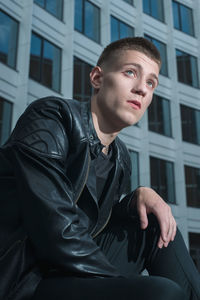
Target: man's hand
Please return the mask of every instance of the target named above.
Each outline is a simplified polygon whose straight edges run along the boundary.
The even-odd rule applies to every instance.
[[[169,242],[174,240],[176,233],[176,222],[172,214],[170,206],[152,189],[147,187],[139,187],[136,191],[136,196],[132,204],[137,206],[137,210],[140,218],[141,228],[146,229],[148,225],[148,221],[147,214],[152,213],[157,217],[160,226],[161,234],[158,243],[158,248],[167,247]]]

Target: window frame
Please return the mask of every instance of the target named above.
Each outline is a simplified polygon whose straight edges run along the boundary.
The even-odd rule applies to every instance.
[[[1,96],[0,97],[0,102],[2,101],[4,104],[5,102],[9,103],[9,104],[11,108],[11,112],[9,122],[9,131],[8,129],[9,133],[8,136],[5,141],[2,141],[2,131],[0,131],[0,145],[3,145],[6,140],[8,139],[9,135],[11,132],[12,123],[13,113],[13,103],[10,101]],[[2,127],[3,122],[1,121],[4,119],[0,119],[1,129],[2,129],[3,125]]]
[[[17,70],[17,63],[18,53],[19,39],[20,23],[19,21],[12,17],[7,13],[4,10],[0,9],[0,13],[1,12],[6,15],[15,22],[16,22],[17,26],[16,44],[15,48],[16,48],[15,56],[14,61],[14,66],[9,65],[9,64],[4,62],[0,60],[0,64],[1,63],[14,70]]]
[[[143,4],[142,2],[143,8],[143,13],[144,13],[163,23],[165,23],[165,19],[164,8],[164,1],[162,0],[162,5],[161,3],[162,7],[162,16],[159,18],[155,17],[154,15],[153,17],[152,10],[152,5],[153,7],[152,2],[152,0],[147,0],[149,5],[150,11],[150,13],[144,11],[144,1],[146,0],[143,0]]]
[[[161,158],[149,155],[150,171],[150,177],[151,187],[156,190],[159,195],[168,203],[175,205],[176,205],[176,195],[175,176],[175,171],[174,162]],[[162,176],[160,174],[161,167],[160,163],[164,162],[165,164],[165,171],[167,171],[166,167],[166,164],[170,164],[172,169],[172,177],[173,177],[171,181],[173,183],[169,186],[171,187],[170,192],[173,198],[172,200],[166,198],[169,196],[169,194],[168,189],[166,189],[167,193],[166,197],[163,195],[161,186],[160,184]],[[152,181],[152,159],[156,160],[157,161],[156,164],[158,164],[156,170],[156,181],[158,184],[157,188],[153,186]],[[167,172],[163,175],[165,178],[167,174]],[[166,183],[166,187],[168,186],[168,183]],[[173,184],[173,189],[172,191],[172,186]]]
[[[123,21],[112,15],[110,15],[110,19],[111,33],[111,42],[116,41],[115,38],[113,41],[112,36],[112,19],[116,19],[114,20],[117,21],[118,33],[117,31],[118,35],[117,33],[118,36],[118,40],[119,39],[123,38],[120,36],[121,31],[120,33],[120,24],[122,24],[130,28],[133,32],[133,38],[135,35],[135,28],[129,25]]]
[[[172,0],[172,4],[173,20],[173,24],[175,29],[180,31],[188,35],[195,37],[194,19],[193,14],[193,9],[181,3],[174,0]],[[191,19],[192,29],[192,33],[189,33],[183,30],[182,19],[181,6],[187,8],[191,13]],[[174,4],[178,5],[177,6],[178,14],[178,20],[179,28],[175,27],[174,14]]]
[[[172,127],[171,110],[171,104],[170,100],[167,99],[156,94],[155,95],[154,93],[152,102],[150,105],[148,109],[148,130],[155,133],[160,134],[164,136],[172,138],[173,136],[172,131]],[[158,105],[158,101],[160,101],[162,106],[162,111],[164,111],[163,104],[164,100],[167,104],[168,102],[168,110],[169,114],[167,117],[168,120],[166,121],[170,128],[169,129],[169,134],[165,133],[165,127],[164,118],[162,118],[163,122],[161,125],[162,125],[163,129],[163,131],[153,130],[151,126],[150,125],[150,114],[153,106],[157,106],[156,107],[154,111],[154,116],[156,111],[156,117],[158,114],[157,115]]]
[[[54,14],[50,11],[46,9],[46,2],[49,0],[44,0],[44,6],[40,5],[37,1],[36,3],[37,0],[34,0],[34,4],[38,5],[40,7],[46,11],[57,19],[61,21],[63,21],[63,13],[64,5],[64,1],[62,0],[61,9],[61,16],[59,17]]]
[[[200,145],[200,138],[196,132],[196,138],[195,136],[196,141],[195,141],[191,139],[186,139],[188,138],[184,136],[183,119],[183,113],[184,113],[188,116],[190,112],[191,113],[194,114],[192,113],[198,112],[199,116],[199,120],[200,118],[200,110],[194,108],[189,106],[183,105],[185,104],[180,103],[180,113],[181,119],[180,117],[181,122],[182,140],[185,142],[192,143],[190,144]],[[190,127],[194,128],[197,133],[197,123],[199,122],[195,122],[195,124],[192,124]],[[192,120],[196,119],[192,116],[192,118],[187,120],[187,124],[190,120]],[[183,109],[185,109],[188,111],[186,112],[183,112]],[[189,136],[192,137],[192,135],[191,130]],[[188,112],[189,111],[189,113]]]
[[[154,42],[156,42],[165,47],[165,54],[164,52],[165,56],[165,65],[166,73],[165,75],[162,71],[163,61],[161,53],[164,53],[160,51],[159,50],[161,57],[162,63],[160,73],[162,76],[169,77],[168,66],[167,48],[167,44],[166,44],[155,38],[147,34],[144,34],[144,37],[151,41],[151,42],[156,46]]]
[[[101,8],[92,2],[88,0],[81,0],[82,2],[82,25],[81,23],[82,30],[77,29],[76,26],[76,15],[74,17],[74,30],[82,34],[91,40],[97,43],[97,44],[101,44],[101,32],[100,27],[101,29]],[[99,22],[98,26],[99,30],[98,34],[98,38],[97,40],[93,38],[92,38],[85,34],[85,5],[86,1],[96,8],[98,9],[99,15]],[[76,5],[76,0],[74,0],[74,4]],[[76,9],[75,12],[76,13]]]
[[[32,54],[30,49],[30,59],[29,74],[29,78],[52,90],[58,93],[61,93],[61,86],[62,68],[62,48],[59,47],[55,44],[45,38],[34,31],[32,31],[31,34],[31,39],[33,34],[41,40],[41,45],[40,66],[40,72],[39,77],[40,79],[38,80],[30,75],[31,57]],[[47,42],[56,48],[60,50],[60,64],[59,69],[60,67],[59,81],[58,90],[45,84],[44,83],[42,79],[43,77],[43,70],[44,52],[44,44],[45,40]]]
[[[198,70],[198,59],[197,57],[190,54],[177,48],[175,48],[176,53],[176,57],[177,75],[177,81],[183,84],[185,84],[191,86],[191,87],[199,89],[200,87],[199,77]],[[190,84],[189,82],[185,82],[187,81],[188,68],[186,65],[187,62],[185,60],[183,65],[183,62],[181,66],[184,71],[179,71],[178,60],[179,55],[178,57],[177,51],[178,52],[183,54],[183,57],[185,53],[187,55],[184,57],[189,57],[190,59],[190,68],[191,72],[190,73],[192,81],[192,84]],[[196,74],[197,82],[197,86],[196,87],[195,82],[193,82],[193,73],[194,73],[192,68],[193,64],[191,61],[191,59],[194,59],[196,68],[195,72]],[[185,76],[183,76],[185,81],[182,81],[181,82],[179,73],[183,74]]]

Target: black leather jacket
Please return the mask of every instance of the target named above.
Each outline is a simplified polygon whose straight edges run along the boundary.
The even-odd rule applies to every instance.
[[[93,127],[89,103],[83,103],[73,100],[65,100],[55,97],[49,97],[35,101],[31,104],[20,118],[9,140],[0,150],[0,191],[1,197],[0,220],[0,299],[22,299],[25,295],[27,300],[31,297],[37,284],[45,273],[58,272],[64,274],[83,276],[119,276],[117,270],[111,265],[93,240],[94,235],[99,234],[95,231],[99,211],[98,204],[91,197],[80,209],[79,200],[87,179],[90,163],[90,153],[97,154],[102,150],[102,146]],[[129,190],[130,170],[130,160],[128,152],[123,142],[117,137],[114,142],[116,161],[114,175],[108,191],[104,201],[112,197],[113,201],[105,213],[105,221],[100,231],[106,226],[113,210],[115,214],[126,214],[130,196],[125,196]]]

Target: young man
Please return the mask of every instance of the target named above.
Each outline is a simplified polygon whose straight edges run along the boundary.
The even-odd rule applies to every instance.
[[[158,76],[161,63],[158,51],[149,41],[139,37],[119,40],[107,46],[100,57],[96,67],[91,71],[91,82],[94,92],[90,103],[81,103],[77,101],[50,97],[36,101],[29,106],[19,120],[9,140],[0,150],[1,232],[0,238],[1,248],[0,273],[2,277],[0,284],[0,299],[49,299],[86,300],[90,299],[175,300],[200,300],[200,284],[199,275],[189,255],[179,232],[176,233],[176,224],[169,207],[151,188],[139,187],[136,191],[130,192],[130,161],[127,149],[117,135],[123,128],[137,123],[150,104],[154,90],[158,84]],[[146,268],[151,276],[140,276],[141,271]]]

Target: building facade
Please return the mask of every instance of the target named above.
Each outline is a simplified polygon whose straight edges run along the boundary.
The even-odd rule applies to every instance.
[[[139,123],[124,130],[120,135],[130,151],[133,166],[132,183],[134,189],[137,185],[152,186],[169,203],[191,254],[200,271],[200,51],[200,1],[196,0],[106,0],[0,0],[0,145],[5,142],[17,120],[28,104],[38,98],[51,95],[67,98],[74,98],[84,101],[90,99],[91,89],[88,76],[91,69],[95,64],[104,47],[113,40],[128,36],[144,36],[152,41],[160,50],[163,63],[159,80],[159,85],[156,90],[152,105]]]

